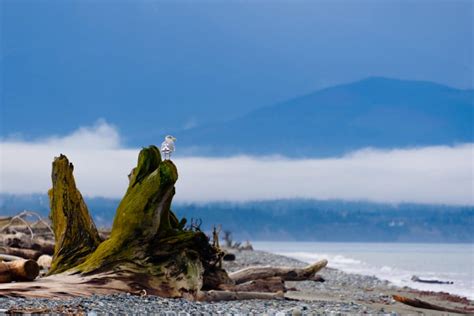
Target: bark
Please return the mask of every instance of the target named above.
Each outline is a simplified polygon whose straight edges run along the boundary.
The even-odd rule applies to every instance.
[[[5,283],[13,281],[32,281],[38,276],[39,272],[39,268],[37,263],[33,260],[16,260],[9,262],[0,262],[0,283]]]
[[[251,267],[240,270],[229,274],[229,277],[237,284],[239,284],[253,280],[259,279],[263,279],[273,277],[280,277],[286,281],[297,281],[306,280],[310,279],[314,277],[316,273],[326,266],[328,262],[324,259],[315,263],[304,268],[278,267],[264,266],[266,267]]]

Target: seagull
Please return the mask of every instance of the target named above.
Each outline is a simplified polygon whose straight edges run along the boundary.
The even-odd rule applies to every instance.
[[[171,155],[171,153],[175,151],[175,147],[174,143],[176,140],[176,138],[170,135],[168,135],[165,137],[165,141],[162,143],[161,147],[161,151],[163,156],[165,160],[170,159]]]

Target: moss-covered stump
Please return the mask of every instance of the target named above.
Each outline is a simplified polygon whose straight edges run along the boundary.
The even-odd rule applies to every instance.
[[[185,220],[180,222],[170,209],[178,174],[176,166],[169,160],[162,161],[158,147],[151,146],[140,151],[137,166],[129,176],[129,186],[117,209],[109,239],[101,243],[83,200],[76,188],[72,174],[72,166],[62,154],[53,164],[53,188],[50,192],[51,200],[51,216],[58,245],[55,250],[53,274],[64,271],[85,276],[94,276],[94,282],[101,282],[109,283],[117,280],[127,285],[130,291],[146,290],[150,294],[171,297],[195,297],[205,284],[219,282],[231,282],[226,273],[216,267],[219,252],[209,244],[207,236],[198,230],[184,228]],[[98,276],[104,276],[103,281],[97,281]],[[206,282],[206,278],[218,281]]]
[[[84,261],[88,255],[96,249],[100,242],[99,234],[89,213],[81,194],[76,186],[73,174],[73,166],[64,155],[61,155],[54,159],[52,170],[52,181],[53,187],[48,192],[51,210],[50,215],[53,225],[53,229],[56,243],[50,273],[51,274],[62,272],[71,268]]]

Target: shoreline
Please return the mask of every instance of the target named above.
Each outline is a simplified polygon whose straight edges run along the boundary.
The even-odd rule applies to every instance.
[[[290,290],[284,294],[288,300],[252,300],[230,301],[209,303],[205,302],[193,302],[182,299],[169,299],[151,296],[135,296],[127,293],[116,295],[82,297],[60,300],[38,299],[27,299],[7,297],[0,297],[0,314],[13,309],[46,313],[72,313],[90,315],[115,312],[120,313],[155,313],[171,315],[204,314],[257,314],[280,315],[324,314],[339,315],[362,314],[383,314],[398,315],[415,314],[446,315],[448,313],[411,307],[394,301],[391,295],[398,295],[421,299],[427,302],[445,307],[459,309],[467,306],[470,312],[474,313],[474,301],[459,296],[446,293],[425,292],[405,287],[401,288],[375,277],[348,273],[332,268],[325,268],[317,274],[324,278],[326,282],[304,281],[297,281],[286,282]],[[233,251],[236,256],[236,261],[224,261],[224,268],[229,271],[234,271],[248,266],[261,265],[286,266],[306,266],[304,262],[289,257],[262,251]]]
[[[308,264],[321,259],[327,259],[329,263],[328,267],[335,268],[348,273],[372,276],[391,282],[391,284],[401,288],[408,287],[423,292],[444,292],[474,300],[474,289],[473,284],[474,276],[472,268],[473,260],[471,254],[474,250],[474,244],[452,244],[400,243],[361,243],[357,242],[349,243],[315,242],[252,242],[254,249],[267,251],[300,260]],[[446,284],[438,284],[426,282],[416,282],[412,279],[415,276],[423,280],[438,280]]]
[[[408,287],[401,287],[373,276],[345,272],[328,266],[318,273],[325,279],[324,283],[308,281],[292,282],[286,282],[289,288],[293,287],[298,291],[290,291],[286,293],[286,297],[301,299],[308,301],[316,301],[321,300],[333,302],[355,303],[366,307],[355,313],[392,313],[399,314],[428,313],[435,316],[447,313],[411,307],[397,302],[392,298],[394,294],[423,300],[434,304],[452,308],[460,308],[467,306],[474,308],[474,300],[458,295],[445,292],[424,291]],[[257,250],[252,254],[246,254],[252,258],[245,259],[249,265],[265,265],[269,264],[299,266],[303,266],[308,263],[286,256]],[[236,263],[227,264],[226,269],[232,270],[244,266],[245,262],[239,262],[239,252],[236,252]],[[474,310],[469,311],[474,314]],[[241,250],[240,254],[245,253]]]

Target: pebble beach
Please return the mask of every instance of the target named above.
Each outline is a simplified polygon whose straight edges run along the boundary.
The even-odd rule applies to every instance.
[[[461,308],[474,308],[473,302],[463,298],[443,293],[420,292],[407,288],[398,288],[385,281],[373,277],[345,273],[341,271],[327,267],[318,274],[324,278],[325,282],[306,281],[296,282],[285,282],[290,290],[285,295],[286,299],[276,300],[249,300],[218,302],[209,303],[205,302],[193,302],[182,299],[169,299],[152,296],[140,296],[129,294],[83,297],[56,300],[46,299],[29,299],[6,297],[0,297],[0,314],[24,313],[98,315],[107,314],[135,314],[178,315],[328,315],[350,315],[357,314],[390,315],[422,314],[431,315],[454,315],[455,313],[439,312],[411,307],[397,302],[392,299],[393,294],[415,297],[440,305]],[[291,258],[260,251],[236,251],[236,261],[224,262],[224,267],[231,272],[248,266],[262,265],[283,266],[306,266],[303,262]]]

